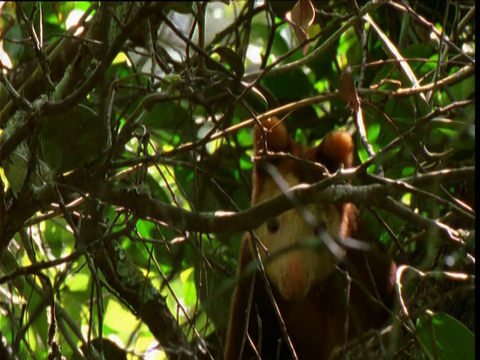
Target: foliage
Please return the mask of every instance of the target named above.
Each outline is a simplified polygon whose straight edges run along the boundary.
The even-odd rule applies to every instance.
[[[391,327],[373,349],[380,358],[473,358],[474,354],[474,166],[475,6],[473,1],[370,1],[314,1],[315,13],[305,15],[290,13],[296,2],[207,2],[0,3],[2,62],[0,141],[1,181],[0,193],[2,286],[1,355],[6,358],[97,358],[102,351],[106,358],[194,358],[221,358],[242,232],[254,228],[292,205],[265,207],[262,211],[248,210],[251,188],[252,125],[263,116],[282,116],[295,140],[313,144],[334,128],[343,127],[355,132],[357,168],[350,175],[353,192],[332,197],[332,201],[350,201],[360,206],[364,223],[388,248],[400,267],[396,277],[401,308],[393,310]],[[346,177],[343,171],[330,178],[332,190]],[[82,15],[76,26],[68,25],[73,14]]]

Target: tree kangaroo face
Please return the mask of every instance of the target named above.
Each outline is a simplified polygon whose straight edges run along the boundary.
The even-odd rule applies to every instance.
[[[341,236],[341,214],[337,206],[331,205],[320,205],[314,204],[290,210],[274,218],[270,219],[254,231],[260,242],[258,247],[262,260],[266,266],[266,270],[268,277],[284,298],[288,300],[300,300],[307,294],[312,285],[321,282],[333,272],[335,264],[339,262],[343,253],[337,241]],[[272,178],[262,183],[263,189],[255,200],[255,204],[264,202],[283,193]],[[300,184],[299,179],[293,173],[279,174],[290,187]]]
[[[286,300],[301,300],[313,285],[323,281],[333,272],[335,264],[342,260],[344,251],[341,245],[348,222],[345,216],[349,209],[344,205],[322,204],[311,204],[311,205],[295,208],[267,221],[254,231],[260,242],[258,248],[268,276]],[[353,149],[353,141],[348,133],[341,131],[335,131],[326,136],[320,145],[308,149],[289,138],[287,129],[276,117],[262,121],[262,127],[256,126],[254,135],[255,143],[254,187],[252,205],[264,202],[300,184],[311,184],[326,178],[325,168],[332,172],[343,166],[351,166]],[[289,156],[276,158],[261,157],[273,153]],[[313,163],[324,165],[324,169],[313,165]]]

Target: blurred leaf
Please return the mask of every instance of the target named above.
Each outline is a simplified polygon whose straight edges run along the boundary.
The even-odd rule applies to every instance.
[[[395,120],[395,124],[402,130],[406,130],[406,126],[410,127],[413,125],[416,117],[416,110],[415,105],[410,98],[396,98],[389,101],[385,104],[385,113],[389,114]]]
[[[221,59],[229,66],[238,77],[242,77],[245,71],[243,63],[240,57],[229,47],[222,46],[216,48],[213,52],[220,55]]]
[[[279,74],[265,76],[262,80],[262,84],[270,89],[272,92],[281,103],[285,103],[293,99],[306,98],[312,95],[312,85],[306,74],[299,69],[295,69],[291,71]],[[292,87],[296,90],[293,94]]]
[[[6,275],[12,273],[21,267],[16,257],[15,257],[8,248],[1,252],[1,265],[2,275]],[[13,279],[13,283],[15,287],[19,293],[23,293],[25,289],[25,280],[23,276],[18,276]],[[6,288],[4,291],[8,291]]]
[[[254,45],[258,46],[267,42],[270,36],[271,30],[266,24],[262,23],[253,23],[251,27],[251,34],[252,40],[256,40],[249,46]],[[273,38],[272,51],[271,51],[274,56],[279,56],[283,54],[289,50],[289,47],[287,43],[284,38],[277,33],[275,33]],[[261,43],[259,45],[255,42]],[[261,53],[264,55],[266,53]]]
[[[185,108],[175,102],[163,102],[155,104],[148,114],[144,119],[144,123],[156,133],[164,136],[166,141],[171,141],[172,139],[171,135],[177,133],[186,141],[191,141],[195,139],[195,124],[193,120],[189,115]]]
[[[7,53],[14,68],[18,67],[23,59],[23,55],[25,54],[25,47],[17,42],[4,41],[2,42],[3,50]],[[15,24],[9,29],[8,33],[8,37],[13,38],[22,38],[22,26],[19,24]],[[6,10],[2,9],[2,12]]]
[[[292,10],[286,13],[285,17],[293,27],[298,41],[298,45],[302,43],[308,39],[310,26],[313,24],[315,17],[315,8],[310,0],[299,0],[292,9]],[[303,55],[306,55],[308,51],[310,44],[305,44],[303,51]]]
[[[183,284],[183,300],[187,306],[194,306],[197,300],[197,296],[194,278],[194,268],[190,267],[182,271],[180,275],[180,279]]]
[[[355,85],[352,74],[352,68],[349,66],[347,66],[342,73],[339,84],[339,90],[340,96],[354,108],[354,111],[358,111],[359,107],[359,100]]]
[[[45,241],[53,255],[56,257],[60,257],[65,255],[73,251],[74,242],[73,234],[66,228],[67,224],[65,219],[60,219],[56,220],[50,220],[45,222],[45,229],[44,231]]]
[[[10,186],[15,193],[19,191],[22,187],[25,181],[28,170],[29,154],[29,150],[24,142],[17,147],[17,148],[3,164],[5,175],[9,182]]]
[[[60,173],[80,168],[98,157],[108,144],[106,143],[107,135],[107,130],[100,117],[94,112],[86,106],[78,105],[67,112],[44,119],[40,137],[42,159],[46,162],[51,169]]]
[[[361,63],[362,51],[355,29],[351,27],[344,32],[341,37],[337,47],[337,58],[340,58],[340,63],[339,65],[343,68],[348,65],[352,65]]]
[[[244,147],[248,148],[252,147],[253,143],[253,141],[251,131],[250,129],[242,128],[244,129],[240,129],[237,133],[237,140],[240,146],[244,146]]]
[[[72,277],[67,278],[66,283],[68,287],[70,292],[85,292],[88,290],[91,283],[91,276],[85,273],[79,273]]]
[[[35,313],[33,312],[38,311],[37,316],[29,329],[29,333],[27,337],[31,338],[32,342],[36,342],[34,344],[30,344],[36,348],[38,343],[46,342],[46,337],[48,333],[48,328],[47,311],[40,311],[38,310],[45,310],[44,298],[38,294],[35,290],[33,290],[30,283],[26,281],[23,294],[22,295],[25,299],[29,299],[28,304],[29,312]],[[40,346],[39,350],[43,348]]]
[[[138,325],[138,321],[129,310],[119,304],[117,300],[113,299],[109,299],[107,305],[106,303],[104,318],[105,324],[114,329],[118,329],[117,324],[121,322],[121,328],[122,332],[130,333],[134,332]]]
[[[470,99],[475,92],[475,77],[467,77],[467,78],[458,83],[453,85],[449,88],[451,92],[455,99]]]
[[[475,359],[475,335],[460,322],[446,313],[438,313],[436,314],[427,314],[419,317],[416,324],[417,333],[417,337],[430,359],[461,360]]]

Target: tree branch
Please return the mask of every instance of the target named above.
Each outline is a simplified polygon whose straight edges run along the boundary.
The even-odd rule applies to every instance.
[[[387,197],[395,197],[410,190],[392,183],[376,184],[356,186],[341,184],[337,184],[355,176],[355,169],[342,170],[334,176],[311,185],[303,184],[294,187],[287,192],[246,210],[238,212],[221,211],[209,212],[198,212],[190,211],[170,205],[156,199],[130,191],[118,189],[107,183],[94,183],[82,189],[103,201],[134,210],[139,216],[153,219],[183,231],[193,231],[207,233],[223,233],[244,231],[256,228],[270,218],[278,215],[293,208],[292,197],[296,199],[295,205],[305,205],[315,203],[327,203],[332,204],[353,203],[359,206],[376,206],[384,209],[404,219],[421,228],[427,229],[436,228],[443,240],[459,240],[456,236],[456,231],[438,221],[426,218]],[[444,183],[474,176],[475,167],[464,168],[438,172],[431,178]],[[427,174],[419,177],[410,177],[404,181],[412,184],[417,180],[424,184]]]

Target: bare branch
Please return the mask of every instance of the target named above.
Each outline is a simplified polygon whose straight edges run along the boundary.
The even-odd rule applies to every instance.
[[[180,230],[195,231],[209,233],[238,232],[256,228],[270,218],[278,215],[294,207],[290,200],[293,196],[297,200],[295,205],[305,205],[315,203],[352,203],[362,206],[376,206],[387,210],[402,218],[407,220],[424,229],[432,226],[438,230],[443,239],[456,240],[455,231],[437,221],[426,218],[399,204],[395,203],[392,199],[386,200],[390,196],[397,196],[403,194],[400,188],[389,183],[358,186],[344,185],[333,185],[356,176],[354,170],[344,170],[337,175],[312,185],[302,184],[291,189],[287,192],[261,204],[244,211],[236,212],[217,211],[213,212],[192,212],[167,204],[156,199],[123,190],[116,189],[106,183],[94,184],[83,190],[104,201],[130,209],[134,209],[139,216],[151,218]],[[413,182],[425,183],[428,179],[438,181],[446,182],[474,176],[475,167],[467,167],[460,169],[455,169],[438,172],[431,176],[427,175],[406,179],[406,182]]]

